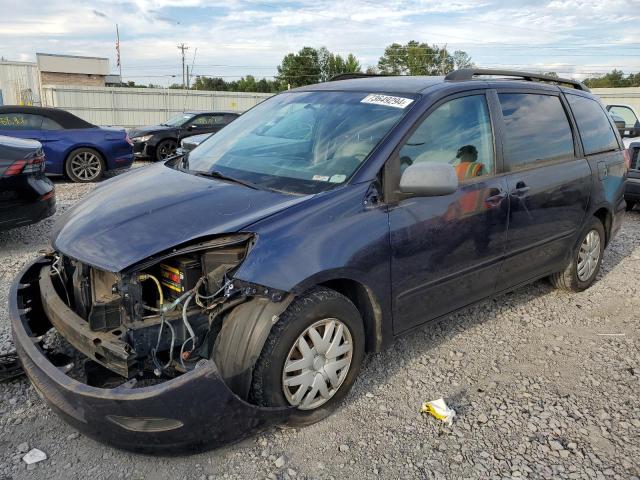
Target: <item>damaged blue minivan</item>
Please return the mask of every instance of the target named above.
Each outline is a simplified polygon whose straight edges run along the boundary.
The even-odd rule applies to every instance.
[[[619,229],[625,208],[623,193],[627,167],[621,139],[601,103],[580,82],[520,72],[460,70],[443,77],[383,77],[343,78],[286,92],[264,101],[187,154],[106,181],[65,214],[54,228],[51,251],[25,268],[12,286],[9,309],[19,358],[34,386],[60,415],[89,436],[130,450],[175,452],[223,446],[276,423],[303,425],[322,420],[343,400],[356,380],[365,353],[382,350],[394,337],[474,303],[547,276],[558,288],[581,292],[596,280],[605,248]]]

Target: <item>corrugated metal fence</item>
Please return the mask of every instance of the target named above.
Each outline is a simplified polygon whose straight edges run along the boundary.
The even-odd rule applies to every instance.
[[[159,124],[176,114],[186,111],[228,111],[243,112],[271,96],[271,94],[242,92],[195,91],[191,90],[136,88],[108,87],[57,86],[42,86],[42,102],[44,106],[58,107],[67,110],[92,123],[102,126],[108,125],[126,127]]]
[[[38,73],[36,64],[27,62],[14,62],[6,61],[0,63],[0,90],[2,94],[3,103],[8,105],[12,104],[25,105],[40,105],[40,97]]]
[[[252,107],[272,95],[263,93],[203,91],[163,89],[104,87],[61,86],[42,86],[42,104],[65,109],[96,125],[107,125],[131,127],[161,123],[171,116],[186,111],[212,111],[217,110],[242,112]],[[593,89],[592,92],[600,97],[605,104],[622,104],[631,105],[640,115],[640,88],[605,88]]]
[[[628,105],[632,107],[639,116],[640,114],[640,87],[628,87],[624,88],[595,88],[590,91],[599,97],[605,105],[619,104],[622,105]]]

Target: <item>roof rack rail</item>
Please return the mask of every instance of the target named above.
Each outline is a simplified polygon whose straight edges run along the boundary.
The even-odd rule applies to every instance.
[[[453,71],[446,75],[445,80],[455,81],[470,80],[474,77],[484,75],[495,76],[518,77],[528,81],[539,81],[550,82],[560,84],[569,85],[578,90],[589,92],[590,90],[581,81],[564,78],[558,78],[548,75],[524,72],[504,70],[484,69],[479,69],[467,68]]]
[[[391,76],[385,74],[365,73],[355,72],[353,73],[346,73],[338,74],[330,78],[329,81],[334,81],[354,79],[362,78],[375,77],[380,77]]]

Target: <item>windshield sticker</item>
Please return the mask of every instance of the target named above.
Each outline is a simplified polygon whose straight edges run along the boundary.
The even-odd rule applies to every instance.
[[[377,94],[368,94],[360,103],[366,103],[370,104],[386,106],[403,109],[410,105],[413,101],[413,99],[406,98],[400,97]]]
[[[324,181],[324,182],[328,181],[330,177],[329,176],[315,175],[312,178],[312,180],[317,181]]]
[[[346,175],[342,174],[338,174],[331,176],[329,180],[330,183],[343,183],[346,179]]]

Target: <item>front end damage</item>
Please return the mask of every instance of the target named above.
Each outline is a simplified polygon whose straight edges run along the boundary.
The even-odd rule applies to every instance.
[[[233,280],[233,273],[251,247],[252,235],[233,235],[178,249],[148,260],[117,274],[96,269],[57,253],[42,257],[27,267],[14,282],[10,295],[10,313],[16,348],[26,373],[41,396],[66,420],[88,436],[124,449],[173,453],[219,447],[246,437],[273,424],[286,422],[297,411],[290,407],[265,408],[251,404],[247,397],[253,366],[272,325],[291,300],[286,293]],[[245,338],[238,336],[238,328],[246,332]]]

